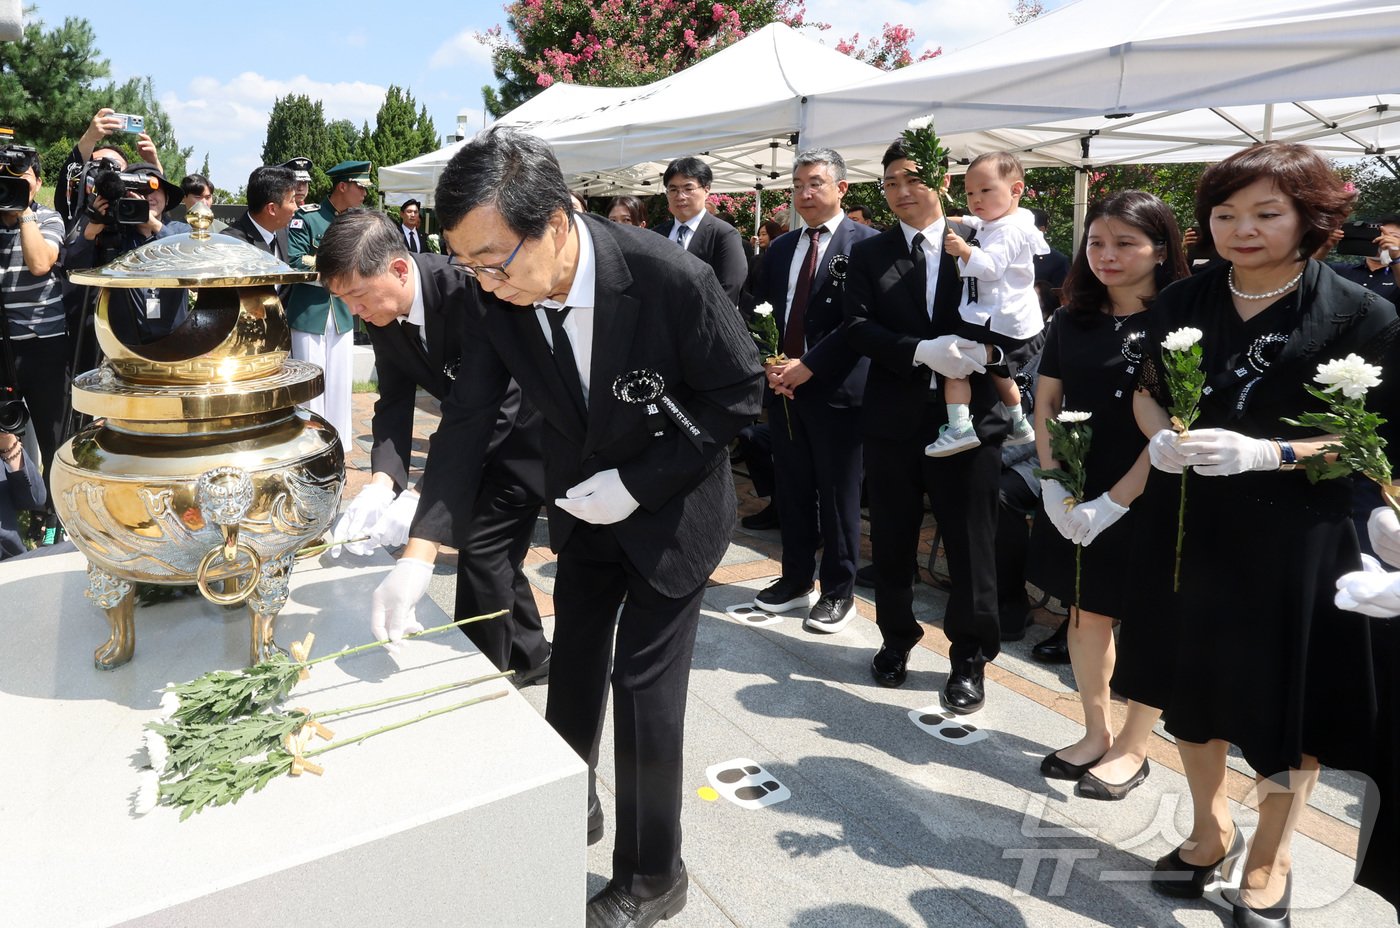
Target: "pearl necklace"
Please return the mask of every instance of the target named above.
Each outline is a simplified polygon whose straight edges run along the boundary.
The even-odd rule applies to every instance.
[[[1306,269],[1300,270],[1297,275],[1281,287],[1261,293],[1248,293],[1238,289],[1235,283],[1233,264],[1228,271],[1227,282],[1229,290],[1233,296],[1246,300],[1260,300],[1272,298],[1282,295],[1296,286],[1300,281]]]

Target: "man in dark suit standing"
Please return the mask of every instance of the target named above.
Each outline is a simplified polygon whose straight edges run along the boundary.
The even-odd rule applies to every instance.
[[[245,241],[285,262],[288,258],[288,226],[296,210],[294,195],[296,181],[293,171],[281,166],[260,166],[250,174],[246,188],[247,210],[222,232]],[[280,293],[286,288],[278,288]]]
[[[369,536],[369,542],[348,544],[351,553],[366,554],[376,545],[396,546],[406,542],[421,490],[407,489],[417,389],[423,389],[441,402],[448,394],[459,370],[463,339],[457,316],[462,305],[477,302],[476,288],[444,256],[409,254],[396,226],[381,211],[348,209],[327,231],[318,254],[318,268],[324,285],[367,325],[380,388],[372,419],[371,479],[342,514],[332,533],[333,541]],[[478,492],[468,512],[456,521],[459,532],[455,619],[509,608],[508,618],[463,626],[465,633],[500,670],[515,670],[517,687],[547,679],[551,655],[531,587],[522,569],[543,500],[544,485],[539,416],[512,382],[498,415],[486,455]]]
[[[1000,650],[995,551],[1001,445],[1010,421],[988,378],[973,378],[972,417],[981,445],[967,454],[931,459],[922,450],[947,420],[937,376],[959,378],[984,369],[985,350],[972,341],[955,338],[961,285],[955,260],[942,248],[948,225],[941,207],[940,194],[919,181],[917,167],[898,140],[883,154],[883,191],[899,224],[853,247],[846,293],[846,331],[851,345],[871,359],[863,406],[864,456],[876,577],[877,620],[884,643],[872,661],[871,673],[881,685],[898,686],[905,681],[909,653],[924,633],[912,613],[912,576],[926,492],[941,532],[953,585],[943,623],[951,644],[952,671],[944,691],[944,702],[950,710],[964,714],[979,709],[984,702],[983,668]]]
[[[655,230],[683,249],[708,264],[733,305],[739,305],[747,273],[747,263],[742,236],[732,225],[706,211],[705,206],[713,180],[712,169],[697,157],[683,157],[670,162],[663,176],[668,206],[673,218],[656,226]]]
[[[855,615],[854,586],[860,535],[861,446],[859,416],[869,360],[849,347],[842,326],[842,301],[852,245],[877,233],[846,218],[840,205],[848,185],[844,159],[830,148],[802,152],[793,163],[793,202],[806,227],[780,235],[769,248],[762,265],[757,298],[772,305],[782,352],[788,360],[767,366],[768,381],[782,400],[769,404],[782,548],[782,576],[755,597],[755,606],[777,612],[812,607],[803,627],[818,634],[841,631]],[[820,567],[821,597],[817,598],[812,586],[818,543],[824,541]]]
[[[421,231],[421,203],[415,199],[409,199],[400,207],[400,221],[399,230],[408,250],[414,254],[426,253],[431,251]]]
[[[484,291],[480,304],[462,306],[464,337],[461,368],[429,455],[423,496],[404,555],[374,596],[376,632],[394,639],[413,627],[410,607],[424,593],[437,544],[451,540],[453,516],[475,487],[498,407],[513,376],[544,417],[543,444],[551,546],[558,554],[554,656],[545,718],[595,770],[610,667],[615,712],[616,828],[612,881],[588,903],[588,926],[645,928],[682,910],[688,883],[680,852],[684,708],[692,652],[704,585],[729,543],[736,512],[726,446],[759,411],[762,375],[751,338],[710,270],[649,232],[573,211],[559,165],[544,141],[506,127],[485,131],[455,154],[439,179],[435,199],[445,238],[461,267]],[[590,788],[589,838],[602,837],[602,809]]]

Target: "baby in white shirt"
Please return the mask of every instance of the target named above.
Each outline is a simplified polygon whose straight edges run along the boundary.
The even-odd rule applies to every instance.
[[[975,237],[966,241],[950,229],[945,238],[945,250],[957,260],[965,284],[959,310],[962,321],[955,334],[983,344],[998,395],[1012,416],[1012,432],[1004,444],[1013,445],[1034,442],[1034,432],[1022,409],[1020,393],[1007,360],[1045,328],[1039,298],[1034,288],[1034,257],[1050,250],[1030,211],[1018,206],[1024,187],[1024,172],[1018,157],[1006,151],[982,154],[972,161],[965,177],[969,215],[962,221],[976,230]],[[979,445],[970,417],[971,383],[965,379],[944,379],[943,390],[948,409],[948,424],[941,429],[938,439],[925,449],[929,457],[949,456]]]

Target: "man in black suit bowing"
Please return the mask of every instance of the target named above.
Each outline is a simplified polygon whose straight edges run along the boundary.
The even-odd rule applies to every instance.
[[[416,254],[427,253],[431,251],[421,230],[421,203],[415,199],[409,199],[400,207],[400,221],[399,230],[407,248],[411,252]]]
[[[781,350],[788,360],[767,366],[768,381],[783,400],[768,404],[782,543],[782,576],[754,598],[755,606],[777,612],[812,606],[803,628],[820,633],[840,632],[855,615],[854,584],[859,550],[861,465],[860,408],[869,361],[850,347],[842,329],[842,298],[852,245],[877,233],[846,218],[841,202],[848,185],[844,159],[830,148],[802,152],[793,163],[793,202],[806,227],[780,235],[770,246],[761,267],[756,299],[770,303],[778,328]],[[820,567],[821,595],[818,600],[812,585],[818,544],[824,541]]]
[[[369,536],[369,543],[349,543],[351,553],[366,554],[376,545],[403,545],[421,494],[407,487],[417,390],[421,388],[440,401],[446,397],[458,373],[462,349],[460,306],[477,302],[476,288],[446,257],[409,254],[395,225],[382,212],[357,208],[345,211],[327,231],[318,252],[318,269],[324,286],[345,303],[351,314],[365,321],[374,352],[379,391],[372,420],[371,480],[348,506],[332,530],[333,541]],[[520,687],[547,678],[551,656],[531,587],[522,569],[543,500],[544,486],[539,416],[513,382],[498,414],[484,463],[480,487],[469,511],[456,520],[459,533],[455,618],[463,618],[504,608],[511,611],[503,620],[465,625],[464,632],[499,669],[517,671],[513,681]]]
[[[288,226],[297,208],[294,197],[296,181],[293,171],[281,166],[260,166],[250,174],[246,190],[248,209],[222,232],[243,240],[284,261],[288,258]]]
[[[375,616],[391,639],[413,627],[410,605],[423,595],[437,543],[449,541],[462,495],[473,493],[498,406],[512,375],[544,416],[543,444],[551,546],[557,552],[555,641],[546,719],[595,770],[611,665],[615,713],[616,829],[612,881],[588,903],[588,926],[644,928],[681,910],[688,882],[680,855],[683,725],[687,682],[703,589],[728,544],[736,519],[727,445],[759,411],[762,374],[750,337],[709,269],[648,231],[574,213],[559,165],[544,141],[506,127],[485,131],[455,154],[439,179],[435,200],[447,242],[465,274],[475,277],[483,293],[480,304],[462,306],[465,331],[461,369],[429,453],[423,497],[404,556],[375,594]],[[602,809],[592,788],[587,816],[591,841],[602,835]]]
[[[850,345],[871,359],[863,407],[864,455],[876,580],[877,621],[884,643],[872,661],[871,674],[882,685],[899,686],[905,681],[909,653],[924,633],[912,613],[912,573],[926,492],[940,529],[953,585],[943,623],[951,644],[952,671],[943,694],[946,707],[960,713],[976,711],[984,702],[983,668],[1000,650],[995,559],[1000,447],[1010,420],[987,377],[973,378],[972,417],[981,446],[962,455],[932,459],[923,452],[947,418],[936,375],[957,378],[984,370],[977,344],[951,335],[958,323],[961,284],[955,260],[942,248],[947,226],[938,192],[919,181],[918,168],[897,140],[883,155],[883,192],[899,224],[853,247],[846,296],[846,329]]]
[[[733,305],[739,305],[748,270],[742,235],[733,226],[708,212],[705,207],[713,179],[712,169],[697,157],[683,157],[670,162],[663,176],[668,206],[673,218],[656,226],[655,230],[683,249],[708,264]]]

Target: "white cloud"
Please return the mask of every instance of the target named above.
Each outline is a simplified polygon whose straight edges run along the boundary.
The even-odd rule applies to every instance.
[[[466,66],[490,66],[492,50],[490,46],[476,38],[481,31],[473,27],[461,31],[440,45],[429,58],[428,64],[431,69],[442,69]]]

